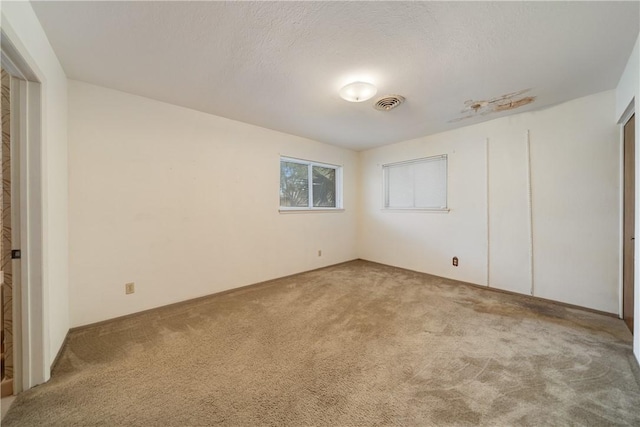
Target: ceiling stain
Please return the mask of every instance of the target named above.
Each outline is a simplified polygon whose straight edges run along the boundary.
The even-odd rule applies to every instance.
[[[494,98],[486,100],[468,100],[464,102],[465,108],[461,112],[464,116],[450,120],[449,123],[476,117],[515,109],[531,103],[536,100],[536,96],[521,96],[532,89],[525,89],[520,91],[510,93]]]

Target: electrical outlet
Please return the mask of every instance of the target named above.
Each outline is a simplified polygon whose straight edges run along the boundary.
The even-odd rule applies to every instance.
[[[459,262],[458,259],[458,257],[453,257],[452,264],[457,267]]]
[[[125,294],[133,294],[135,291],[135,282],[125,283]]]
[[[322,250],[318,250],[318,257],[321,257],[322,255]]]

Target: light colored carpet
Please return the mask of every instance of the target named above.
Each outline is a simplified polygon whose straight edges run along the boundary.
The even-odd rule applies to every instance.
[[[640,425],[640,388],[631,351],[631,335],[621,320],[523,297],[488,291],[449,280],[359,260],[180,305],[72,333],[50,382],[19,395],[3,422],[3,426],[127,426],[292,425],[363,426],[386,425]]]

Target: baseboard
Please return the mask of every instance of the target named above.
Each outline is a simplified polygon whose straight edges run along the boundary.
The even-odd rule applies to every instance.
[[[360,259],[360,260],[380,265],[399,269],[414,273],[426,275],[460,283],[466,285],[476,288],[489,291],[522,297],[533,301],[537,301],[549,303],[573,309],[589,312],[619,319],[620,318],[618,314],[599,310],[563,302],[554,300],[520,293],[512,291],[495,288],[487,286],[445,277],[410,269],[368,260],[364,259]]]
[[[65,337],[62,344],[59,349],[56,355],[56,356],[51,364],[50,368],[50,372],[53,372],[62,355],[65,348],[67,346],[70,330],[65,334]]]
[[[13,395],[13,380],[12,378],[10,379],[3,379],[0,384],[1,384],[0,397],[4,398],[5,397]]]
[[[272,279],[222,291],[165,305],[160,306],[133,313],[88,324],[70,328],[67,337],[70,333],[102,326],[111,322],[123,320],[145,315],[172,307],[176,307],[187,304],[212,298],[231,293],[249,289],[256,287],[266,286],[276,281],[297,276],[308,273],[322,270],[338,266],[359,260],[359,258],[354,259],[314,269],[296,273]],[[60,356],[60,351],[56,359]],[[67,338],[65,336],[65,344]],[[63,344],[61,351],[64,346]]]
[[[568,308],[575,309],[612,317],[619,318],[617,314],[553,300],[490,287],[469,282],[462,281],[445,277],[373,261],[361,258],[357,258],[351,260],[276,278],[265,281],[247,285],[177,302],[101,321],[75,327],[70,329],[57,356],[52,365],[53,369],[66,344],[69,334],[75,332],[90,329],[108,324],[112,322],[143,316],[158,311],[216,297],[227,294],[257,287],[267,286],[276,281],[330,268],[357,261],[362,261],[387,267],[390,267],[415,273],[439,278],[483,290],[502,293],[520,297],[534,301],[550,303]]]

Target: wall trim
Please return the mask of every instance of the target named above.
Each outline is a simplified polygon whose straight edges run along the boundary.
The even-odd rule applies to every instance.
[[[602,315],[609,317],[619,318],[617,314],[600,310],[590,308],[545,298],[535,296],[502,289],[488,287],[483,285],[458,280],[419,271],[397,266],[377,262],[364,259],[359,259],[359,260],[383,266],[391,267],[410,272],[442,279],[453,282],[460,285],[470,286],[479,289],[491,292],[495,292],[507,294],[524,298],[530,300],[550,303],[564,307]]]
[[[70,328],[67,334],[102,326],[115,321],[124,320],[141,316],[147,315],[154,312],[166,309],[171,307],[175,307],[224,295],[240,291],[248,290],[253,288],[267,286],[276,281],[297,276],[315,271],[319,271],[359,260],[359,258],[355,258],[350,260],[314,269],[304,271],[271,279],[218,292],[177,302],[156,307],[100,321]]]
[[[530,130],[527,128],[526,135],[526,170],[527,178],[526,182],[527,188],[528,229],[529,235],[529,258],[530,280],[530,293],[532,297],[535,293],[534,270],[534,247],[533,210],[532,189],[531,144]]]
[[[485,140],[485,152],[486,160],[485,158],[486,178],[486,243],[487,257],[486,286],[490,288],[490,266],[491,268],[490,260],[491,256],[490,251],[491,248],[490,243],[490,141],[488,137]]]
[[[53,372],[55,368],[59,362],[63,353],[67,346],[69,339],[70,329],[65,335],[65,337],[51,365],[51,371]]]
[[[457,280],[431,274],[396,266],[381,263],[360,258],[356,258],[351,260],[297,273],[222,291],[203,296],[161,306],[93,323],[70,328],[66,336],[62,347],[58,354],[54,363],[52,369],[59,360],[65,347],[68,342],[69,335],[80,331],[84,331],[103,326],[119,321],[141,317],[173,307],[178,307],[196,302],[218,297],[231,293],[269,286],[275,284],[274,282],[284,279],[298,276],[312,272],[316,272],[354,262],[361,261],[382,266],[389,267],[422,275],[441,278],[459,285],[468,286],[487,291],[501,293],[521,297],[530,300],[550,303],[564,307],[617,318],[617,314],[598,310],[543,298],[501,289],[492,288],[482,285]]]
[[[15,87],[19,113],[13,116],[20,121],[16,125],[16,135],[20,149],[20,208],[20,242],[23,255],[20,265],[20,282],[14,295],[14,343],[15,359],[14,394],[47,381],[50,377],[49,352],[49,341],[47,291],[44,275],[45,269],[44,261],[45,257],[44,203],[43,138],[42,130],[43,118],[41,75],[35,63],[9,23],[3,17],[1,37],[2,62],[25,80],[16,79]]]
[[[619,298],[618,317],[622,319],[623,317],[624,267],[624,126],[635,112],[635,96],[625,110],[617,123],[619,140],[619,215],[619,267],[618,286]]]
[[[629,104],[624,111],[620,117],[617,123],[620,125],[624,126],[628,121],[635,113],[635,97],[633,97]]]

